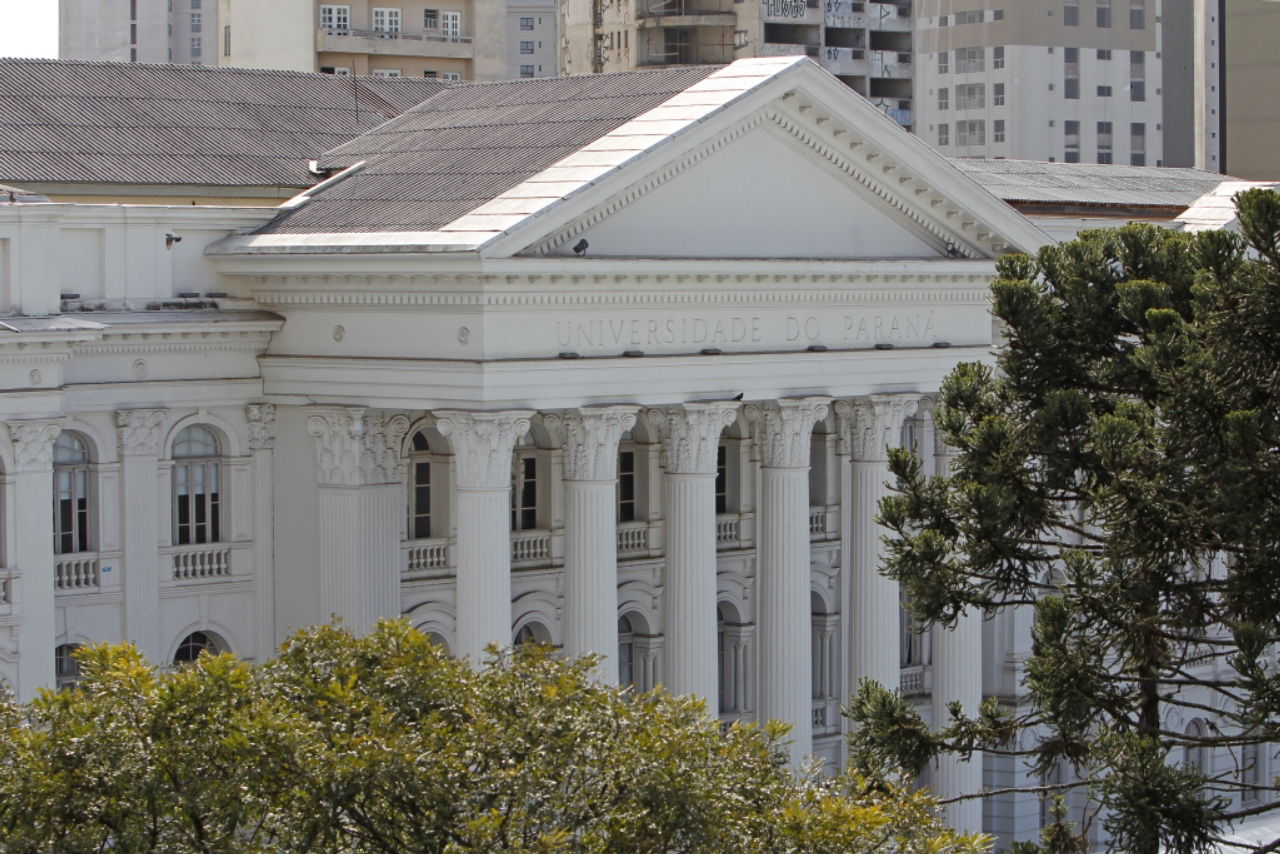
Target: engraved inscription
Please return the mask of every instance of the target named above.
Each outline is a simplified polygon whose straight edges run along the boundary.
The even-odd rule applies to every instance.
[[[792,345],[798,342],[858,343],[928,341],[937,339],[933,311],[915,312],[847,313],[835,315],[756,316],[752,315],[682,318],[662,317],[559,320],[556,324],[556,346],[577,351],[596,349],[736,345],[752,345],[752,349]]]

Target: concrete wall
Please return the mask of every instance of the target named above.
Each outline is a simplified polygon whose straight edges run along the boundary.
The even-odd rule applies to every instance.
[[[1280,42],[1280,3],[1257,0],[1226,0],[1224,51],[1225,77],[1223,83],[1226,117],[1225,129],[1226,153],[1223,171],[1227,174],[1250,180],[1280,180],[1280,78],[1280,54],[1276,47]]]
[[[130,0],[115,0],[109,3],[102,0],[60,0],[59,15],[59,58],[66,59],[116,61],[127,62],[134,58],[131,51],[136,49],[136,61],[156,63],[169,61],[168,12],[167,0],[136,0],[137,19],[131,18]],[[136,24],[136,45],[133,39]],[[205,0],[211,5],[215,0]]]
[[[219,0],[219,19],[221,29],[217,53],[217,64],[224,66],[289,70],[311,72],[317,71],[315,40],[317,5],[313,0]],[[230,27],[230,52],[226,50],[226,27]]]

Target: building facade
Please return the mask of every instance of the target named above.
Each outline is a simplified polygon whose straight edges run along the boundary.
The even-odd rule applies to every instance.
[[[1280,179],[1280,155],[1274,142],[1280,132],[1280,87],[1276,86],[1277,70],[1272,47],[1280,37],[1280,5],[1264,0],[1219,0],[1220,19],[1224,24],[1219,31],[1223,53],[1220,87],[1223,104],[1216,129],[1225,142],[1225,173],[1255,181],[1272,181]]]
[[[59,58],[64,59],[159,63],[168,62],[186,64],[217,64],[218,0],[59,0]]]
[[[557,53],[559,45],[557,35],[558,13],[555,2],[508,2],[506,39],[508,60],[507,79],[514,79],[553,76],[557,74]]]

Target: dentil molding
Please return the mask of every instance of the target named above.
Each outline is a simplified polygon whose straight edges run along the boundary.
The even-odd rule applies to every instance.
[[[769,468],[809,469],[810,465],[811,438],[814,425],[827,416],[831,399],[827,397],[808,397],[749,404],[743,411],[753,427],[762,467]]]
[[[7,422],[14,449],[15,472],[19,473],[38,472],[46,472],[52,470],[53,454],[53,444],[65,425],[63,419]]]
[[[919,393],[873,395],[851,401],[837,401],[834,406],[838,421],[839,433],[839,452],[850,455],[857,461],[888,462],[888,449],[901,445],[901,433],[905,420],[916,413],[920,399]]]
[[[117,410],[117,420],[120,454],[127,456],[159,456],[164,427],[168,419],[168,411],[163,409]]]
[[[453,410],[435,411],[437,430],[451,442],[456,466],[457,486],[464,489],[510,489],[512,454],[517,440],[529,431],[533,410],[514,410],[487,412],[473,412]]]
[[[735,421],[740,404],[734,401],[689,402],[680,406],[648,409],[646,419],[657,427],[662,438],[664,464],[669,474],[716,474],[720,432]]]
[[[276,408],[274,404],[251,404],[245,407],[248,420],[249,446],[251,450],[273,450],[275,441],[275,412]]]
[[[622,434],[635,426],[639,406],[615,406],[611,407],[588,407],[559,414],[547,414],[542,417],[543,422],[560,441],[563,449],[564,480],[569,481],[613,482],[618,478],[618,450]]]
[[[315,410],[307,422],[308,432],[316,439],[319,484],[333,486],[358,486],[391,484],[402,482],[408,462],[400,456],[400,446],[409,426],[408,416],[380,411],[370,412],[362,407],[341,407]]]

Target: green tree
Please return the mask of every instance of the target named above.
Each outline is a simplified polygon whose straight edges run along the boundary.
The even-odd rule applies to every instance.
[[[616,854],[807,852],[818,854],[981,854],[988,841],[941,828],[932,799],[906,785],[854,776],[795,775],[777,745],[781,727],[734,726],[724,733],[698,702],[657,693],[636,695],[592,680],[593,658],[564,662],[546,650],[494,651],[480,670],[453,659],[403,622],[384,622],[365,638],[329,626],[297,633],[276,659],[256,666],[209,654],[183,669],[157,671],[128,646],[95,647],[81,653],[84,679],[75,690],[45,694],[29,705],[0,704],[0,852],[7,854],[77,854],[81,852],[224,852],[228,854],[460,854],[464,852],[593,852]]]
[[[992,305],[1007,335],[995,370],[983,364],[960,364],[943,384],[935,423],[958,456],[948,477],[924,477],[920,461],[905,451],[891,455],[897,493],[881,502],[881,520],[891,532],[883,572],[906,585],[913,613],[926,624],[949,625],[962,613],[994,614],[1012,608],[1035,608],[1032,656],[1026,661],[1021,702],[1001,707],[993,697],[972,718],[955,714],[943,731],[932,734],[900,696],[863,684],[848,711],[858,725],[851,742],[865,770],[890,761],[918,769],[940,753],[982,749],[1024,756],[1038,774],[1068,766],[1068,780],[1041,796],[1084,790],[1115,851],[1208,853],[1233,821],[1277,809],[1275,781],[1255,773],[1271,742],[1280,741],[1280,679],[1274,662],[1280,615],[1280,194],[1253,189],[1236,198],[1244,238],[1229,232],[1181,234],[1145,225],[1082,233],[1077,241],[999,260]],[[1044,847],[1058,852],[1082,848],[1085,826],[1058,819],[1044,834]],[[1217,755],[1208,776],[1186,759]],[[1037,734],[1032,750],[1019,752],[1027,731]]]

